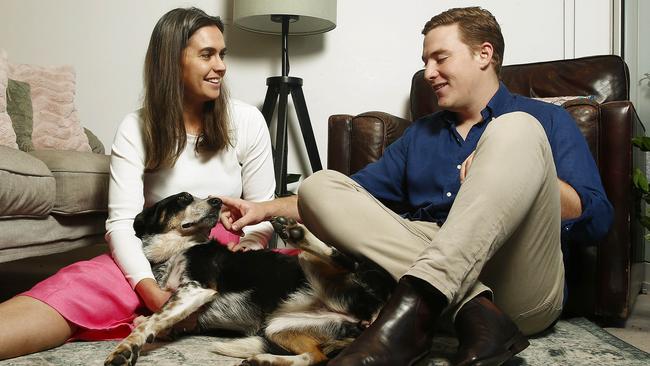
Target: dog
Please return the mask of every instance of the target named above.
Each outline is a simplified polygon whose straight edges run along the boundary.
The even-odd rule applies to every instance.
[[[105,361],[105,365],[135,365],[143,345],[198,310],[197,333],[207,333],[217,330],[233,331],[242,336],[212,344],[212,350],[223,355],[245,359],[240,365],[268,365],[299,366],[325,364],[329,358],[351,343],[376,317],[397,284],[395,279],[386,271],[370,260],[351,257],[322,242],[296,221],[280,217],[270,220],[278,236],[302,251],[298,256],[289,256],[269,250],[231,252],[224,244],[208,239],[210,229],[218,222],[222,202],[217,198],[198,199],[185,192],[165,198],[137,215],[134,222],[135,234],[142,240],[144,253],[152,265],[154,275],[161,288],[172,291],[172,295],[157,313],[136,319],[132,333],[119,343]]]

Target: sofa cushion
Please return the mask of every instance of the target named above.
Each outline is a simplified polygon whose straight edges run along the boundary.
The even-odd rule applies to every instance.
[[[84,131],[88,139],[92,152],[99,154],[104,154],[105,152],[104,146],[97,136],[88,129],[84,127]]]
[[[8,65],[6,53],[3,49],[0,49],[0,145],[15,148],[17,148],[16,139],[16,135],[13,130],[10,117],[7,113],[7,104],[6,91],[8,84]]]
[[[66,251],[85,246],[104,242],[106,213],[93,213],[84,215],[64,216],[54,216],[50,215],[45,218],[19,218],[8,220],[0,220],[0,263],[28,257],[46,255]]]
[[[0,146],[0,194],[0,219],[10,217],[43,217],[48,215],[54,206],[56,188],[55,179],[50,171],[42,161],[20,150]]]
[[[543,97],[532,97],[531,99],[537,100],[552,104],[559,106],[564,106],[564,104],[570,101],[585,99],[590,100],[588,101],[596,102],[595,96],[588,95],[590,96],[565,96]]]
[[[33,120],[33,113],[31,97],[31,89],[28,83],[17,81],[9,78],[7,90],[7,112],[11,119],[16,136],[16,141],[19,149],[26,151],[35,150],[32,142]]]
[[[56,180],[56,198],[52,212],[63,215],[71,215],[92,212],[107,212],[109,170],[109,156],[101,154],[88,153],[75,151],[37,150],[29,153],[46,164]]]

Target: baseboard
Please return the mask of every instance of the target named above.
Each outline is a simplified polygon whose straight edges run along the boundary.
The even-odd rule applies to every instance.
[[[650,262],[644,262],[644,267],[643,265],[644,272],[644,274],[643,278],[644,278],[641,288],[641,293],[645,294],[649,294],[650,292]]]

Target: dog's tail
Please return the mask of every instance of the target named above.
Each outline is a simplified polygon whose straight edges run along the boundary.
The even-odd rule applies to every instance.
[[[259,354],[267,352],[268,344],[265,338],[258,336],[249,336],[251,337],[240,338],[224,341],[217,341],[212,344],[212,351],[225,356],[240,358],[247,358]]]

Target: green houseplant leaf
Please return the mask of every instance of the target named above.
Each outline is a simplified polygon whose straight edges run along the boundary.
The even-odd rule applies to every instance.
[[[641,150],[644,151],[650,151],[650,137],[642,136],[638,136],[633,138],[632,139],[632,144],[637,147]]]
[[[648,194],[646,193],[648,193],[650,189],[649,184],[647,178],[643,172],[638,168],[636,168],[633,173],[633,178],[632,176],[634,186],[642,191],[642,193]]]
[[[636,167],[632,174],[632,179],[633,185],[637,191],[637,199],[639,199],[647,204],[650,204],[650,187],[645,172]],[[638,136],[631,139],[632,144],[644,152],[650,151],[650,137],[642,136]],[[650,230],[650,216],[647,215],[647,212],[643,212],[642,204],[637,204],[638,215],[638,219],[642,226],[648,230]],[[646,240],[650,240],[650,232],[645,235]]]

